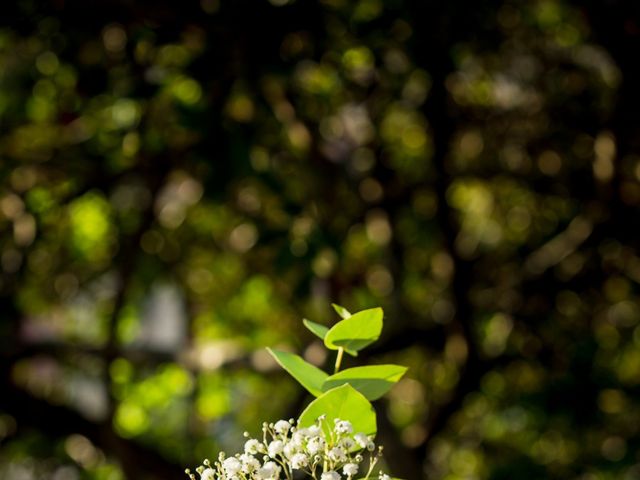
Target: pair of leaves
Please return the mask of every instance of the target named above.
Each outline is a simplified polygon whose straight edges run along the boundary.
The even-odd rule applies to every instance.
[[[272,349],[268,349],[269,353],[276,359],[279,364],[313,395],[317,397],[340,385],[349,384],[363,395],[368,400],[376,400],[388,392],[391,388],[406,372],[407,368],[402,366],[390,364],[356,367],[343,370],[333,375],[329,375],[322,370],[307,362],[299,356],[291,353]]]
[[[326,347],[332,350],[337,350],[341,348],[349,354],[353,356],[357,356],[357,352],[363,349],[378,339],[381,333],[383,324],[383,312],[381,308],[375,308],[362,311],[352,315],[343,307],[333,304],[334,309],[344,319],[337,323],[330,329],[325,326],[305,319],[303,323],[310,331],[323,340]]]
[[[340,385],[349,384],[369,400],[376,400],[389,391],[392,386],[403,376],[407,369],[397,365],[382,365],[358,367],[347,369],[330,376],[320,369],[308,363],[297,355],[290,353],[276,350],[268,349],[269,353],[276,359],[278,363],[312,394],[317,397]],[[331,328],[307,320],[303,320],[306,327],[324,341],[326,347],[333,350],[341,349],[354,356],[361,350],[379,338],[382,329],[383,317],[383,312],[381,308],[368,309],[352,314],[346,309],[338,305],[331,304],[342,319]]]

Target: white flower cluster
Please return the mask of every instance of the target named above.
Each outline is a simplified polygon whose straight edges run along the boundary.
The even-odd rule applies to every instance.
[[[359,472],[362,479],[374,479],[371,475],[374,467],[382,451],[382,447],[376,448],[372,438],[362,433],[354,433],[351,422],[336,419],[331,426],[323,416],[315,424],[307,428],[298,428],[294,420],[280,420],[274,424],[263,424],[263,439],[248,438],[245,444],[243,453],[228,457],[222,452],[215,463],[206,460],[195,470],[202,480],[291,480],[299,478],[312,478],[316,480],[352,480]],[[377,478],[381,480],[391,480],[389,476],[380,472]],[[198,480],[195,473],[185,470],[191,480]],[[363,452],[367,452],[368,462],[366,462]],[[367,469],[362,468],[367,463]]]

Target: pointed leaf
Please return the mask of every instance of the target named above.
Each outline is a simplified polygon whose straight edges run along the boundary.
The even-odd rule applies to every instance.
[[[328,429],[333,427],[334,419],[347,420],[351,423],[355,432],[360,432],[370,435],[375,435],[377,430],[375,411],[369,401],[360,393],[348,384],[346,384],[328,391],[310,403],[302,413],[299,419],[300,427],[310,427],[322,415],[326,415],[326,420],[323,424],[325,435],[329,436]]]
[[[345,352],[354,357],[356,357],[358,356],[358,352],[354,350],[352,350],[345,348]]]
[[[315,322],[305,319],[303,319],[303,323],[307,329],[314,333],[318,337],[323,340],[329,330],[329,328],[325,326]]]
[[[282,367],[304,387],[312,394],[317,397],[323,394],[322,390],[322,386],[328,375],[322,370],[307,362],[299,356],[291,353],[267,348],[268,351]]]
[[[348,318],[352,315],[351,314],[347,309],[337,304],[333,303],[331,305],[341,318],[344,319]]]
[[[365,366],[352,368],[341,371],[327,378],[322,387],[322,391],[327,391],[340,385],[347,383],[364,395],[368,400],[372,401],[381,397],[390,390],[393,385],[400,380],[407,370],[407,368],[399,365],[388,364],[384,365]]]
[[[303,319],[303,323],[307,329],[314,333],[318,337],[323,340],[329,330],[329,328],[321,324],[311,321],[307,319]],[[359,355],[356,351],[345,349],[346,352],[352,356],[356,357]]]
[[[383,318],[383,312],[381,308],[374,308],[355,313],[354,315],[339,322],[331,328],[324,338],[325,346],[330,349],[335,350],[341,347],[345,349],[348,353],[361,350],[378,339],[382,330]]]

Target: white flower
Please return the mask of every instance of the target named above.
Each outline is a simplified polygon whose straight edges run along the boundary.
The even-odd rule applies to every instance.
[[[280,476],[280,472],[281,468],[274,462],[270,461],[264,464],[261,468],[257,470],[256,474],[256,478],[260,480],[278,480]]]
[[[325,441],[323,438],[319,437],[313,437],[308,441],[307,445],[307,449],[311,455],[314,455],[319,452],[323,450],[325,445]]]
[[[254,455],[258,453],[262,450],[262,445],[258,440],[254,439],[249,439],[244,445],[244,449],[245,453],[249,454]]]
[[[353,439],[349,437],[345,437],[340,441],[340,445],[347,450],[351,450],[355,445],[355,443]]]
[[[215,471],[211,468],[206,468],[201,474],[201,480],[214,480],[215,478]]]
[[[306,429],[301,429],[296,431],[292,434],[290,443],[294,445],[297,448],[301,448],[305,439],[306,438],[308,433]]]
[[[353,480],[360,473],[360,464],[364,461],[363,452],[358,453],[361,447],[373,452],[376,448],[372,437],[360,432],[353,434],[353,425],[348,421],[338,419],[334,421],[333,431],[325,429],[326,419],[321,419],[322,422],[307,428],[299,428],[291,421],[280,420],[274,424],[263,424],[264,440],[247,438],[243,453],[227,458],[223,451],[219,456],[217,466],[213,468],[208,459],[198,468],[201,480],[282,480],[283,475],[301,475],[311,469],[317,480]],[[375,480],[392,480],[390,476],[380,472]],[[250,437],[247,432],[244,437]]]
[[[298,454],[293,455],[290,462],[293,469],[300,469],[305,467],[309,464],[308,458],[305,454],[301,453],[296,453]]]
[[[222,467],[225,471],[226,475],[232,476],[238,473],[242,468],[242,463],[237,458],[233,457],[229,457],[222,462]]]
[[[290,459],[293,455],[297,453],[299,449],[297,447],[293,442],[289,442],[284,444],[283,450],[283,454],[286,458]]]
[[[340,480],[341,476],[337,472],[333,471],[329,471],[321,474],[321,480]]]
[[[274,457],[279,454],[283,452],[283,449],[284,445],[282,441],[278,440],[273,440],[275,441],[270,442],[268,446],[268,454],[270,457]]]
[[[348,463],[344,465],[343,469],[343,473],[349,477],[353,476],[353,475],[357,474],[358,470],[358,465],[354,463]]]
[[[251,455],[245,453],[240,456],[240,460],[242,463],[242,469],[243,473],[250,473],[256,470],[260,467],[260,462],[256,458]]]
[[[343,462],[347,459],[345,451],[343,448],[338,446],[331,449],[328,453],[329,458],[334,461],[339,462]]]
[[[279,420],[274,426],[274,430],[278,433],[280,434],[284,434],[288,432],[291,427],[291,424],[287,421],[283,420]]]
[[[348,421],[337,421],[335,427],[335,429],[336,433],[341,434],[349,434],[353,432],[353,428],[351,423]]]
[[[369,441],[369,438],[363,433],[357,433],[353,436],[355,440],[361,448],[366,448]]]

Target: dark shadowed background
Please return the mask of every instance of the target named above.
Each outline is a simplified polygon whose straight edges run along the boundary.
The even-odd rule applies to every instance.
[[[384,338],[350,365],[386,361],[410,365],[410,374],[377,404],[388,469],[407,480],[539,479],[628,480],[640,478],[640,216],[640,72],[640,16],[637,2],[610,1],[263,0],[51,1],[17,0],[3,3],[0,24],[0,478],[10,480],[181,479],[184,467],[240,446],[244,429],[256,434],[263,420],[294,417],[309,397],[268,358],[263,346],[293,349],[318,365],[331,361],[300,323],[302,317],[326,324],[336,320],[330,301],[354,310],[380,305],[385,309]]]

